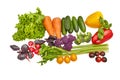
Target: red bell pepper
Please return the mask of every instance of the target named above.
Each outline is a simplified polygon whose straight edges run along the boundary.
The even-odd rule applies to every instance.
[[[112,38],[113,34],[112,30],[108,29],[104,29],[104,34],[103,39],[99,40],[98,37],[98,32],[95,33],[92,38],[92,43],[95,44],[101,44],[107,41]]]

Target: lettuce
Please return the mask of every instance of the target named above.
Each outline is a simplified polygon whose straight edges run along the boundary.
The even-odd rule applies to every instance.
[[[17,32],[16,32],[12,35],[13,39],[13,40],[17,41],[21,41],[27,39],[33,39],[40,38],[44,37],[45,31],[45,29],[42,23],[42,22],[44,18],[44,16],[41,12],[39,8],[37,8],[35,13],[33,13],[31,12],[19,15],[18,16],[19,21],[16,25],[15,28],[17,28]]]

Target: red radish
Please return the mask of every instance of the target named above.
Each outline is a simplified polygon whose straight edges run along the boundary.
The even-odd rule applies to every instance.
[[[34,52],[35,50],[33,47],[29,47],[29,51]]]
[[[41,45],[40,47],[40,44],[35,44],[35,48],[38,49],[40,49]]]
[[[26,55],[26,59],[30,62],[28,55]]]
[[[34,57],[34,54],[32,52],[32,57]]]
[[[33,41],[29,41],[28,44],[29,46],[33,46],[34,42]]]
[[[35,49],[34,53],[37,54],[39,53],[39,49]]]

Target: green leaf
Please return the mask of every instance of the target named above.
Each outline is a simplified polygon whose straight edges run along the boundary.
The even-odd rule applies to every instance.
[[[103,28],[99,28],[98,31],[99,34],[104,34],[104,32]]]
[[[112,23],[110,23],[109,26],[110,28],[112,25]]]
[[[104,28],[107,29],[109,28],[109,25],[104,25]]]
[[[103,28],[99,28],[98,31],[98,38],[99,40],[103,39],[104,33],[104,32]]]
[[[109,28],[113,25],[110,23],[108,23],[108,21],[103,19],[101,16],[99,20],[100,21],[101,27],[105,29],[111,29]]]
[[[104,22],[107,26],[108,25],[108,21],[106,20],[104,20]]]
[[[104,22],[104,21],[102,17],[100,17],[99,20],[102,25]]]
[[[42,44],[41,47],[40,51],[40,55],[42,58],[42,60],[38,62],[41,63],[42,66],[44,64],[47,63],[47,61],[51,61],[60,55],[64,55],[63,54],[64,51],[61,49],[57,47],[51,47],[47,46],[44,44]]]
[[[98,38],[99,40],[103,39],[103,34],[98,33]]]

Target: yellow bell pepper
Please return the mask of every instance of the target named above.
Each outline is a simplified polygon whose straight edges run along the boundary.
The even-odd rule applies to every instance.
[[[97,11],[91,14],[86,18],[85,23],[86,25],[92,28],[99,28],[101,25],[99,19],[101,16],[103,19],[103,14],[99,11]]]

